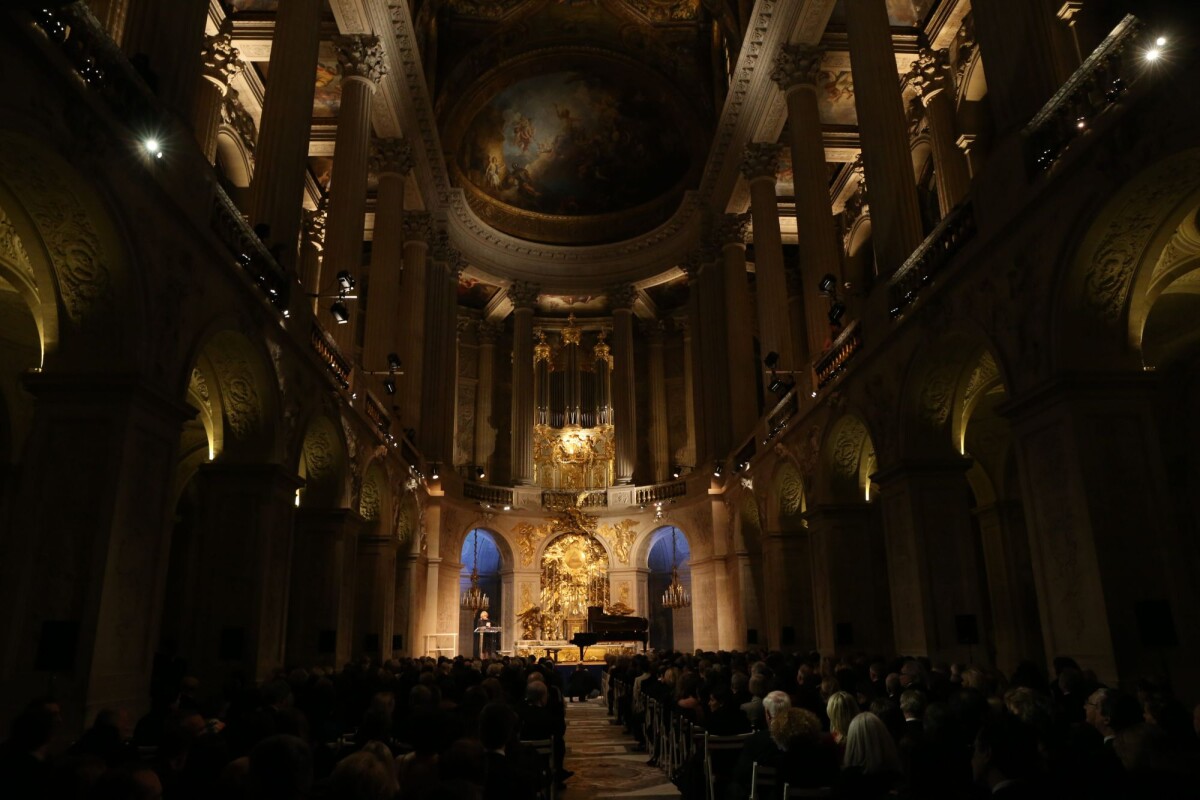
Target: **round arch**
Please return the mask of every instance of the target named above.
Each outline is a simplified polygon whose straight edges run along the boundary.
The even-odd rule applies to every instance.
[[[299,495],[299,506],[309,508],[345,508],[349,504],[351,491],[348,455],[342,427],[323,413],[313,414],[306,425],[300,456],[298,474],[305,481]]]
[[[674,609],[663,606],[663,595],[675,575],[688,593],[692,593],[691,550],[688,540],[677,526],[668,524],[654,528],[647,537],[648,548],[645,568],[648,609],[650,646],[659,650],[675,649],[686,652],[692,649],[694,638],[693,606]]]
[[[871,501],[873,485],[870,476],[876,471],[876,450],[867,425],[859,415],[852,413],[845,413],[830,426],[821,448],[820,465],[813,494],[815,502],[838,504],[856,504]]]
[[[358,502],[358,511],[368,529],[373,531],[377,534],[394,535],[393,495],[386,465],[380,457],[371,461],[364,471]]]
[[[771,480],[771,490],[767,497],[773,498],[768,510],[768,528],[773,531],[796,530],[804,527],[803,516],[807,509],[807,501],[803,479],[799,471],[791,461],[784,459],[777,466]]]

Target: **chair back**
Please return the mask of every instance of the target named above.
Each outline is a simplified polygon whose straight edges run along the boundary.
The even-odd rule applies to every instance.
[[[557,780],[554,763],[554,747],[552,739],[540,739],[538,740],[521,740],[521,745],[535,752],[538,756],[540,773],[539,778],[538,797],[547,800],[555,800],[556,794]]]
[[[774,789],[777,784],[777,775],[776,768],[760,764],[757,761],[752,764],[752,777],[750,793],[750,800],[760,800],[763,796],[762,790],[767,789]]]
[[[724,751],[738,751],[742,750],[746,741],[752,734],[747,733],[734,735],[720,736],[705,733],[703,737],[704,757],[704,763],[708,800],[715,800],[717,775],[713,768],[712,753]]]
[[[835,795],[832,787],[814,787],[810,788],[792,787],[788,784],[784,784],[782,795],[783,800],[787,800],[787,798],[831,798]]]

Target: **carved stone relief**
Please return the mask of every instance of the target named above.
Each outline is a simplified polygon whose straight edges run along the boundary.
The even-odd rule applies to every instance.
[[[18,268],[30,282],[36,285],[36,281],[31,264],[24,246],[17,234],[13,225],[2,209],[0,209],[0,259],[4,259]]]

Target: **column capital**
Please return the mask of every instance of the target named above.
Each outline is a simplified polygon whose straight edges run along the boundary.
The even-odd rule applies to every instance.
[[[951,78],[948,68],[948,55],[945,50],[935,51],[923,47],[919,52],[918,57],[913,63],[907,76],[910,84],[917,93],[923,103],[927,106],[937,94],[951,88]]]
[[[240,51],[232,45],[233,39],[231,29],[226,25],[222,25],[221,30],[216,34],[204,37],[204,44],[201,51],[202,73],[203,77],[213,83],[223,95],[227,93],[232,79],[244,70],[245,64],[240,58]]]
[[[448,232],[444,229],[435,231],[433,240],[430,244],[432,261],[443,264],[456,280],[464,267],[464,259],[460,252],[451,242]]]
[[[609,306],[613,311],[622,310],[631,310],[637,298],[637,292],[636,287],[632,284],[626,283],[612,286],[607,289],[606,293],[608,297]]]
[[[227,87],[221,107],[221,114],[222,122],[233,127],[249,151],[253,154],[256,150],[258,137],[258,128],[253,118],[247,111],[241,102],[238,91]]]
[[[751,214],[747,212],[740,214],[723,214],[717,225],[717,236],[722,246],[731,245],[744,246],[748,235],[751,223]]]
[[[413,156],[411,150],[411,146],[408,141],[400,138],[374,138],[371,144],[371,153],[369,163],[371,171],[379,175],[389,174],[404,177],[413,169]]]
[[[476,337],[479,344],[483,346],[495,345],[501,335],[503,328],[500,323],[486,320],[479,320],[476,326]]]
[[[512,302],[515,309],[533,309],[536,305],[541,289],[539,285],[530,282],[515,280],[510,285],[507,291],[508,297]]]
[[[366,83],[374,89],[387,73],[387,68],[384,62],[384,52],[378,36],[365,34],[335,35],[333,42],[341,68],[343,80],[358,79]]]
[[[418,241],[428,244],[433,239],[433,230],[431,216],[428,212],[411,211],[404,214],[402,223],[405,242]]]
[[[751,143],[746,146],[740,166],[742,176],[751,182],[762,179],[769,179],[774,182],[777,176],[784,146],[777,143],[759,142],[761,143]]]
[[[308,243],[322,251],[324,247],[328,216],[327,205],[323,200],[316,209],[304,209],[303,214],[303,232]]]
[[[823,47],[800,44],[784,44],[777,55],[770,78],[786,93],[793,89],[807,86],[814,87],[819,84],[822,62],[825,51]]]

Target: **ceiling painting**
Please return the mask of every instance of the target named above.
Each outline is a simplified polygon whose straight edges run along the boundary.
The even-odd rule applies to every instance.
[[[913,27],[919,24],[933,4],[933,0],[886,0],[890,25],[894,27]],[[845,19],[844,0],[838,1],[831,17],[831,23],[845,25]]]
[[[224,3],[231,13],[236,13],[245,12],[256,13],[273,12],[277,10],[279,4],[279,0],[224,0]]]
[[[316,85],[314,96],[313,116],[319,118],[327,118],[336,117],[340,108],[341,94],[341,79],[340,68],[336,61],[331,62],[319,61],[316,70]]]
[[[541,295],[538,299],[537,310],[539,314],[548,315],[565,315],[571,313],[581,316],[602,316],[608,313],[607,297],[603,295]]]
[[[476,279],[463,276],[459,280],[457,291],[457,301],[459,305],[478,310],[483,310],[491,301],[499,291],[499,287]]]
[[[827,71],[823,70],[820,74],[818,89],[818,105],[822,123],[829,125],[857,125],[853,77],[849,70],[836,69]]]

